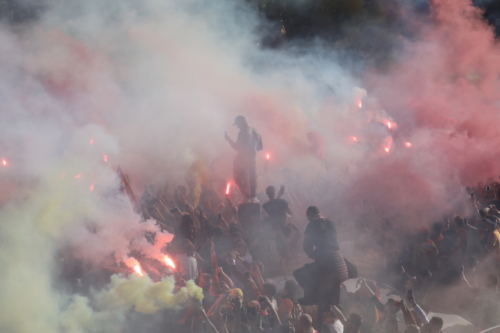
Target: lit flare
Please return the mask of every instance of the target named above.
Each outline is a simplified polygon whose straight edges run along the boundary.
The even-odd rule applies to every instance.
[[[134,268],[133,266],[135,272],[139,275],[142,276],[144,275],[140,266],[140,264],[136,264],[135,266],[134,264]]]
[[[405,142],[405,146],[408,148],[411,148],[412,147],[412,143],[410,142]]]
[[[363,106],[362,101],[359,101],[358,103],[358,107],[361,108],[362,108],[362,104]]]
[[[3,166],[7,166],[7,163],[6,159],[2,159],[2,162]]]
[[[226,188],[226,195],[228,195],[230,191],[231,184],[228,182]]]
[[[271,159],[270,158],[270,154],[267,154],[266,157],[267,160]]]
[[[164,258],[164,260],[165,264],[171,268],[175,269],[176,268],[175,264],[172,259],[168,256],[166,255]]]

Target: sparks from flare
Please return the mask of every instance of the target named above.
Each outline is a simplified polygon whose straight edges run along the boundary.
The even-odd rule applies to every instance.
[[[3,166],[7,166],[7,163],[6,159],[2,159],[2,162]]]
[[[167,255],[164,257],[164,261],[166,265],[174,269],[176,268],[175,264],[172,259],[168,256]]]
[[[103,159],[105,163],[106,162],[108,161],[108,156],[107,155],[103,155]]]
[[[408,148],[411,148],[412,147],[412,143],[408,142],[405,142],[405,146]]]
[[[82,174],[77,174],[77,176],[76,174],[74,178],[76,179],[81,178]]]
[[[226,195],[228,195],[230,191],[230,187],[231,185],[228,181],[226,189]]]
[[[143,273],[141,268],[139,264],[136,264],[134,267],[134,268],[135,271],[138,275],[143,276]]]

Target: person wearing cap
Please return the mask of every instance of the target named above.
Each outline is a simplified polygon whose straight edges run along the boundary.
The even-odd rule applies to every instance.
[[[241,193],[247,200],[254,201],[256,200],[257,175],[256,168],[256,158],[257,152],[263,149],[262,139],[259,133],[253,128],[249,126],[244,116],[240,115],[235,118],[234,124],[240,129],[236,142],[233,141],[226,132],[225,134],[225,138],[230,144],[232,148],[238,152],[238,153],[234,162],[234,179]]]

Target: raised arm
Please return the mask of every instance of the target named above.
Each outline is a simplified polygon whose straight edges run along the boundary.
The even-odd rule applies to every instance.
[[[229,142],[231,146],[234,150],[238,151],[238,145],[231,139],[227,133],[227,130],[225,133],[225,140]]]

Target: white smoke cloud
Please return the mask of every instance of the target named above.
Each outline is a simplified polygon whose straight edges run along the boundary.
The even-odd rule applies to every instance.
[[[140,218],[132,212],[125,196],[117,193],[116,166],[123,166],[137,192],[147,183],[168,181],[175,185],[185,178],[190,167],[208,165],[218,157],[217,177],[230,179],[233,153],[223,139],[224,129],[234,137],[237,131],[230,126],[236,114],[243,114],[263,134],[265,151],[272,154],[268,175],[276,180],[284,166],[300,172],[307,183],[321,175],[349,186],[339,197],[345,204],[344,216],[357,211],[362,200],[368,197],[376,215],[409,213],[413,222],[436,216],[444,204],[462,199],[452,197],[464,183],[477,180],[484,173],[498,171],[491,163],[474,170],[493,155],[496,91],[487,84],[495,82],[497,50],[490,30],[482,25],[467,35],[466,43],[454,38],[449,43],[461,50],[481,48],[459,60],[459,71],[448,67],[453,54],[447,53],[448,44],[440,44],[451,31],[432,30],[423,43],[410,43],[387,76],[367,73],[365,77],[353,77],[334,54],[319,43],[304,51],[298,46],[280,50],[262,50],[255,32],[260,21],[249,8],[229,1],[129,1],[69,1],[52,3],[37,21],[18,27],[0,26],[0,94],[3,104],[0,120],[0,150],[8,165],[0,168],[2,185],[0,219],[0,332],[118,332],[130,308],[145,313],[178,306],[189,297],[199,297],[199,291],[191,285],[179,294],[171,295],[172,279],[154,283],[148,278],[114,276],[105,290],[91,298],[69,295],[56,284],[57,252],[63,248],[93,265],[101,265],[105,259],[122,260],[135,248],[154,258],[160,258],[159,246],[153,248],[140,236],[145,232],[159,232],[152,222],[138,223]],[[476,12],[464,18],[458,10],[439,18],[450,24],[478,21]],[[486,113],[477,119],[473,108],[489,106]],[[391,120],[398,129],[387,129],[386,122]],[[404,149],[403,142],[412,142],[412,149]],[[483,63],[482,51],[491,54]],[[360,88],[362,79],[370,92]],[[163,244],[172,237],[162,235]],[[450,1],[435,2],[450,6]]]

